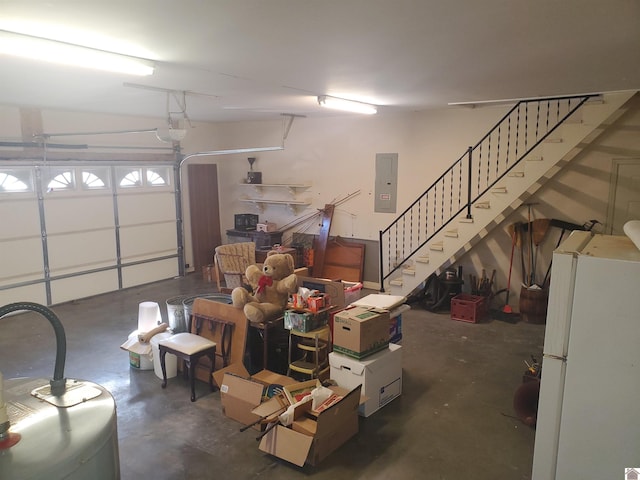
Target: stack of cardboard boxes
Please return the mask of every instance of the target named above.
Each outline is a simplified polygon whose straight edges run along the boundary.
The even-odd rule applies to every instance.
[[[242,424],[241,430],[253,429],[260,441],[258,449],[299,466],[306,464],[316,465],[357,433],[359,428],[358,415],[367,417],[402,394],[401,346],[390,342],[392,336],[389,331],[395,329],[395,339],[399,333],[399,322],[391,322],[390,310],[366,301],[362,304],[346,305],[342,283],[319,279],[306,279],[308,283],[322,286],[323,292],[333,297],[331,304],[338,303],[331,315],[333,330],[333,351],[329,354],[330,382],[321,383],[316,379],[306,382],[298,382],[292,378],[265,370],[251,376],[242,364],[233,364],[213,373],[214,380],[220,389],[222,408],[226,416]],[[329,387],[332,395],[320,406],[299,400],[307,394],[313,395]]]
[[[390,342],[392,338],[401,338],[399,314],[394,313],[396,321],[391,323],[391,311],[401,305],[405,298],[383,295],[368,295],[336,314],[334,320],[333,352],[329,353],[330,377],[340,385],[349,388],[361,384],[364,400],[359,406],[359,415],[367,417],[380,409],[402,393],[402,382],[401,346]]]

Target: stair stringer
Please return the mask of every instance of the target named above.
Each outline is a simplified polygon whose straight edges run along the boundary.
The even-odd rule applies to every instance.
[[[623,105],[637,92],[627,91],[604,94],[596,101],[589,101],[570,117],[574,121],[567,121],[560,125],[553,134],[534,149],[511,170],[517,175],[506,175],[492,188],[474,202],[472,210],[472,219],[466,219],[466,211],[459,214],[426,244],[405,260],[396,273],[385,281],[384,291],[393,295],[408,295],[433,273],[438,274],[453,264],[482,240],[565,166],[578,154],[624,113]]]

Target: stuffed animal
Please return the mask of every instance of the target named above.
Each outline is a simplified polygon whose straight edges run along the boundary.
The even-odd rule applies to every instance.
[[[232,303],[237,308],[242,308],[248,320],[254,323],[262,323],[276,318],[282,314],[286,308],[289,296],[297,291],[297,278],[294,273],[294,258],[289,254],[282,254],[272,251],[269,252],[261,269],[256,265],[251,265],[245,270],[245,275],[253,290],[253,295],[245,287],[237,287],[232,290]]]

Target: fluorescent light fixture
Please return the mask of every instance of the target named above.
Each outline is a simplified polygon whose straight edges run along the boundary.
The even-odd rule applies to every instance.
[[[317,96],[319,105],[328,108],[351,112],[366,114],[376,114],[378,110],[376,106],[356,101],[339,98],[326,95]]]
[[[142,76],[153,75],[155,66],[152,61],[144,59],[52,40],[0,30],[0,54],[3,54],[42,61],[85,68]]]

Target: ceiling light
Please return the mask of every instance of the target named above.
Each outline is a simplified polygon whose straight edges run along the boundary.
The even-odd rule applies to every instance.
[[[324,95],[318,96],[318,105],[328,108],[351,112],[366,114],[376,114],[378,110],[376,106],[360,102]]]
[[[115,72],[141,76],[152,75],[154,71],[154,62],[139,58],[47,39],[0,30],[0,54],[4,54],[42,61],[85,68]]]

